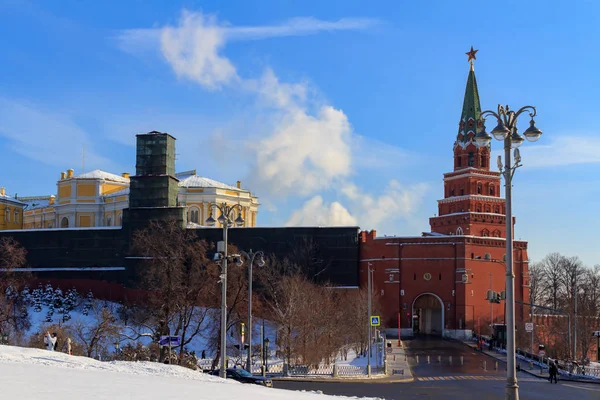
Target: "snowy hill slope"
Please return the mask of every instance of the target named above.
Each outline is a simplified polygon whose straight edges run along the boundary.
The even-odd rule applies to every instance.
[[[81,399],[96,400],[144,400],[177,398],[179,400],[229,400],[237,398],[248,400],[323,400],[344,398],[312,393],[287,391],[273,388],[268,388],[221,379],[181,367],[148,362],[101,362],[90,358],[71,356],[57,352],[12,346],[0,346],[0,375],[4,384],[2,390],[2,397],[7,399],[36,400],[77,400]]]

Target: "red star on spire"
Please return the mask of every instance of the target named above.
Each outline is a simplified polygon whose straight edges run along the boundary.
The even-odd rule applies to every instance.
[[[473,49],[473,46],[471,46],[470,52],[464,53],[469,56],[468,61],[471,62],[471,60],[476,60],[476,56],[475,56],[478,51]]]

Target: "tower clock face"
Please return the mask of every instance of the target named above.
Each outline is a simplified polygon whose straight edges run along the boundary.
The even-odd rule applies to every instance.
[[[427,281],[429,281],[431,278],[431,274],[429,273],[425,273],[424,275],[424,279]]]

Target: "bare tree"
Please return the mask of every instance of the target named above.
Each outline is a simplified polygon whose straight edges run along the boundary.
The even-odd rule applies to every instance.
[[[16,240],[11,237],[2,237],[0,240],[0,332],[19,331],[30,327],[29,319],[23,299],[19,292],[20,288],[30,275],[18,270],[26,266],[26,258],[27,252]]]
[[[145,321],[146,326],[153,325],[155,336],[174,334],[182,336],[179,354],[183,354],[184,346],[190,343],[192,339],[200,333],[206,312],[197,308],[211,298],[215,290],[212,278],[211,264],[206,255],[208,246],[205,241],[199,240],[195,231],[181,228],[177,221],[151,221],[147,228],[135,233],[132,246],[134,254],[141,258],[140,276],[143,287],[151,292],[147,300],[149,312]],[[160,361],[164,361],[165,353],[161,348]]]
[[[98,355],[104,352],[111,341],[117,338],[120,332],[120,328],[117,322],[117,318],[109,308],[103,305],[96,304],[92,307],[93,315],[96,319],[91,323],[84,321],[75,321],[72,325],[72,330],[76,340],[83,345],[84,353],[91,358],[94,354]]]

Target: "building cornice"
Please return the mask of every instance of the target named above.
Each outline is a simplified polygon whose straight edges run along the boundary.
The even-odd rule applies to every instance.
[[[444,204],[458,202],[466,200],[485,201],[501,203],[505,203],[505,199],[501,197],[481,195],[463,195],[461,196],[456,196],[450,197],[443,199],[438,200],[438,204]]]
[[[468,168],[468,169],[456,171],[444,174],[444,181],[448,181],[458,179],[472,177],[485,178],[490,179],[488,178],[493,178],[499,180],[501,175],[499,172],[490,171],[486,174],[487,171],[483,171],[478,169],[472,168]]]

